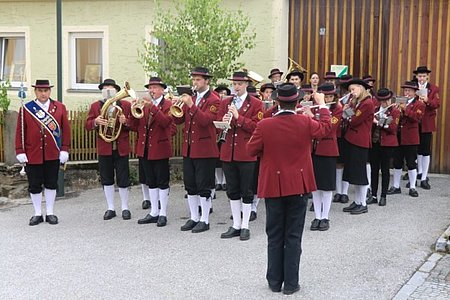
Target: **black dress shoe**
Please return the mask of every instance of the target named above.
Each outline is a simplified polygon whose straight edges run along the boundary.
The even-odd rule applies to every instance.
[[[29,222],[29,225],[32,226],[38,225],[38,224],[43,222],[44,220],[42,216],[35,216],[31,217],[31,218]]]
[[[298,285],[296,285],[298,286],[293,289],[288,289],[284,288],[283,290],[283,294],[287,295],[291,295],[300,290],[300,286]]]
[[[123,220],[127,220],[131,219],[131,212],[128,210],[123,210],[122,212],[122,216]]]
[[[320,222],[318,230],[321,231],[326,231],[328,230],[330,226],[329,225],[329,220],[327,219],[323,219],[321,220],[320,221]]]
[[[379,206],[386,206],[386,196],[382,196],[380,197]]]
[[[186,199],[188,198],[188,194],[186,193],[184,196],[185,200]]]
[[[311,223],[310,229],[311,231],[315,231],[319,230],[319,228],[320,220],[318,219],[314,219]]]
[[[335,194],[333,198],[332,202],[336,203],[341,202],[341,196],[343,195],[339,194]]]
[[[190,219],[182,226],[181,227],[181,231],[188,231],[193,229],[198,223],[199,222],[196,222],[191,219]]]
[[[366,206],[360,205],[356,205],[358,206],[354,208],[350,213],[351,214],[357,215],[365,213],[369,212],[368,211],[367,204]]]
[[[222,190],[222,186],[220,184],[216,184],[215,186],[215,190],[217,191],[221,191]]]
[[[421,172],[419,175],[418,173],[416,178],[418,179],[416,180],[421,180],[422,176]]]
[[[268,284],[270,290],[275,293],[281,292],[281,286],[277,285],[274,285]]]
[[[157,223],[159,218],[159,216],[152,216],[149,214],[148,214],[143,218],[138,220],[138,224],[144,224],[153,223]]]
[[[426,190],[430,190],[431,188],[430,184],[429,184],[428,180],[424,180],[420,182],[420,187]]]
[[[375,197],[377,196],[371,196],[371,197],[367,202],[368,205],[373,204],[377,204],[378,202],[377,198]]]
[[[192,233],[199,233],[209,230],[209,224],[207,224],[204,222],[198,222],[197,225],[195,225],[192,229]]]
[[[222,233],[220,237],[223,239],[226,239],[234,237],[240,236],[241,231],[240,229],[236,229],[232,227],[229,227],[229,228],[226,232]]]
[[[151,202],[148,200],[144,200],[142,203],[142,209],[149,209],[151,206]]]
[[[157,223],[157,227],[163,227],[167,225],[167,217],[165,216],[159,216],[158,219]]]
[[[350,212],[357,207],[357,204],[354,202],[352,202],[348,207],[344,207],[343,210],[345,212]]]
[[[401,194],[401,188],[396,188],[392,186],[392,188],[391,186],[387,192],[388,195],[397,194]]]
[[[410,188],[410,182],[408,182],[405,187],[408,188]]]
[[[227,185],[225,184],[220,185],[222,186],[222,190],[225,191],[227,190]]]
[[[418,197],[419,195],[416,189],[409,189],[409,196],[414,197]]]
[[[240,231],[240,240],[242,241],[249,240],[250,238],[250,230],[246,228],[242,228]]]
[[[314,211],[314,206],[312,202],[311,205],[309,209],[309,211]]]
[[[257,219],[257,213],[255,211],[251,211],[250,217],[249,221],[253,221]]]
[[[45,219],[45,221],[52,225],[58,224],[58,220],[57,216],[53,215],[47,215]]]
[[[348,195],[344,194],[342,194],[340,198],[340,202],[343,203],[347,203],[349,202],[349,198]]]
[[[366,192],[366,201],[370,199],[371,199],[372,195],[371,188],[368,188]]]
[[[116,217],[116,212],[112,210],[107,210],[104,215],[103,218],[105,220],[109,220],[115,217]]]

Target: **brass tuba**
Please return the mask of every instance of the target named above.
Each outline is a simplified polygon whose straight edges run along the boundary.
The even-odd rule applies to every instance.
[[[116,126],[117,119],[123,113],[122,108],[116,105],[116,101],[127,97],[136,98],[135,90],[131,89],[128,82],[125,82],[124,89],[120,91],[113,97],[106,100],[102,107],[100,113],[101,117],[107,120],[107,125],[99,125],[99,136],[106,142],[112,142],[116,140],[119,136],[122,128],[122,123],[119,122],[119,126],[117,129]]]
[[[309,72],[298,63],[289,57],[288,58],[289,62],[289,66],[288,70],[285,74],[281,80],[281,82],[285,82],[286,80],[287,75],[295,70],[305,73]]]

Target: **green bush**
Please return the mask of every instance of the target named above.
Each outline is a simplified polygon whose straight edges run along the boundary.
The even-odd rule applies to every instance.
[[[8,90],[11,86],[9,80],[5,81],[0,81],[0,109],[5,112],[8,111],[11,101],[8,96],[7,92]]]

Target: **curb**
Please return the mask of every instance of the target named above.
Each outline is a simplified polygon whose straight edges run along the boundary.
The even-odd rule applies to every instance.
[[[450,226],[438,239],[435,245],[435,251],[440,252],[445,252],[449,251],[450,253],[450,239],[449,241],[450,233]]]

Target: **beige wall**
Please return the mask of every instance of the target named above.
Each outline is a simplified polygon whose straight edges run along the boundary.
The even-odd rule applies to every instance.
[[[105,29],[107,38],[106,45],[108,57],[104,78],[112,77],[121,83],[127,79],[135,90],[142,90],[144,84],[147,79],[137,59],[137,49],[141,49],[141,42],[145,37],[147,28],[151,27],[154,11],[153,1],[117,1],[113,0],[103,1],[77,1],[63,0],[63,101],[69,109],[76,109],[84,107],[100,96],[100,93],[84,93],[67,91],[70,86],[69,79],[68,31],[73,30],[91,28],[100,28]],[[32,79],[28,83],[28,89],[36,79],[47,78],[56,85],[56,12],[55,1],[19,1],[0,1],[0,33],[19,27],[27,29],[28,48],[29,59],[28,76]],[[257,36],[255,48],[244,53],[240,60],[244,62],[247,68],[260,74],[266,78],[270,69],[274,67],[287,68],[288,38],[288,0],[227,0],[222,2],[225,8],[233,9],[239,7],[251,17],[251,26],[256,29]],[[17,109],[20,104],[17,97],[17,91],[11,91],[12,104],[10,109]],[[58,86],[52,90],[52,96],[56,99]],[[29,99],[33,97],[33,91],[29,89],[28,94]],[[164,5],[169,6],[172,1],[164,1]]]

